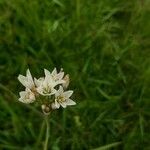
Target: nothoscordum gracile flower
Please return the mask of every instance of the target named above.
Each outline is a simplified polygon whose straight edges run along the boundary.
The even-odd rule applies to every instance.
[[[67,105],[75,105],[76,103],[74,101],[70,99],[70,97],[73,93],[73,91],[72,90],[66,91],[64,92],[62,85],[61,87],[60,85],[59,89],[55,94],[55,101],[56,102],[52,103],[52,108],[56,108],[56,109],[60,107],[61,106],[64,108],[66,108]]]
[[[20,101],[24,103],[33,103],[35,100],[35,96],[33,92],[28,88],[26,88],[25,91],[22,91],[18,94],[20,94],[19,102]]]
[[[56,90],[56,89],[53,88],[58,84],[54,79],[51,74],[48,70],[44,69],[45,77],[43,81],[42,83],[41,81],[41,83],[37,89],[37,92],[42,95],[49,96],[55,94]]]
[[[31,103],[36,102],[40,104],[43,112],[45,113],[43,114],[49,114],[52,110],[57,109],[61,106],[64,108],[66,108],[66,106],[73,105],[77,104],[72,100],[70,98],[73,92],[72,90],[65,91],[67,88],[69,84],[69,76],[68,74],[64,76],[64,73],[62,68],[58,73],[55,67],[54,70],[51,72],[50,72],[46,69],[44,69],[44,72],[45,76],[38,79],[34,77],[34,81],[29,69],[27,70],[26,75],[27,76],[20,75],[19,74],[18,79],[25,87],[25,91],[22,91],[18,94],[20,94],[19,102],[20,101],[24,103]]]
[[[58,74],[56,68],[55,67],[51,74],[52,77],[54,81],[58,84],[59,84],[65,83],[64,79],[63,81],[64,73],[62,68]]]

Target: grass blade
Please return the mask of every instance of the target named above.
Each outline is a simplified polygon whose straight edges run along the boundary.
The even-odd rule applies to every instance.
[[[116,142],[109,144],[95,149],[91,149],[94,150],[109,150],[110,148],[115,147],[121,144],[123,142]]]

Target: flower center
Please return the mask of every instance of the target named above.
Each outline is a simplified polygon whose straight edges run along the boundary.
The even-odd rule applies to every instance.
[[[28,91],[26,95],[25,94],[25,99],[30,99],[31,95],[30,91],[29,93]]]
[[[44,94],[51,93],[51,88],[49,87],[45,87],[44,89],[43,87],[43,92]]]
[[[57,101],[61,103],[61,102],[65,102],[65,100],[64,96],[58,96],[57,99]]]

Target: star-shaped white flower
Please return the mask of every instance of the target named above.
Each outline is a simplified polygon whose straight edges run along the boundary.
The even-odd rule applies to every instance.
[[[20,75],[19,74],[18,79],[26,88],[33,89],[35,86],[32,76],[29,69],[27,69],[26,74],[26,76]]]
[[[72,90],[66,91],[64,92],[62,85],[61,87],[60,85],[59,89],[55,94],[55,101],[56,102],[52,103],[52,109],[57,109],[61,106],[64,108],[66,108],[67,105],[75,105],[76,104],[72,99],[71,101],[70,97],[73,93],[73,91]]]
[[[39,86],[38,88],[37,86],[37,92],[42,95],[47,96],[49,96],[55,94],[56,90],[56,89],[53,88],[57,85],[57,84],[52,77],[50,72],[48,70],[44,69],[45,76],[44,80],[42,77],[41,80],[36,80],[36,84],[40,85]]]
[[[64,73],[62,70],[58,73],[56,68],[54,68],[54,69],[51,74],[51,75],[53,79],[56,83],[56,84],[60,84],[65,83],[64,79],[63,81]]]
[[[35,100],[35,96],[33,92],[28,88],[27,87],[25,91],[21,91],[19,94],[20,96],[19,101],[21,102],[29,104],[27,103],[33,103]]]

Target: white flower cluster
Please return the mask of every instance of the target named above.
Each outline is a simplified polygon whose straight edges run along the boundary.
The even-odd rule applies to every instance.
[[[27,69],[26,76],[20,75],[19,74],[18,79],[25,87],[25,91],[22,91],[18,94],[20,94],[19,102],[20,101],[24,103],[32,103],[36,101],[40,103],[43,111],[45,114],[49,114],[49,113],[51,110],[60,108],[61,105],[64,109],[68,105],[75,105],[76,103],[72,100],[70,98],[71,94],[72,96],[73,91],[71,90],[66,91],[67,88],[69,84],[69,76],[68,74],[64,76],[64,73],[62,69],[60,72],[57,72],[56,68],[54,68],[54,69],[51,73],[46,69],[44,69],[45,76],[38,79],[34,78],[33,80],[33,78],[28,68],[28,71]]]

